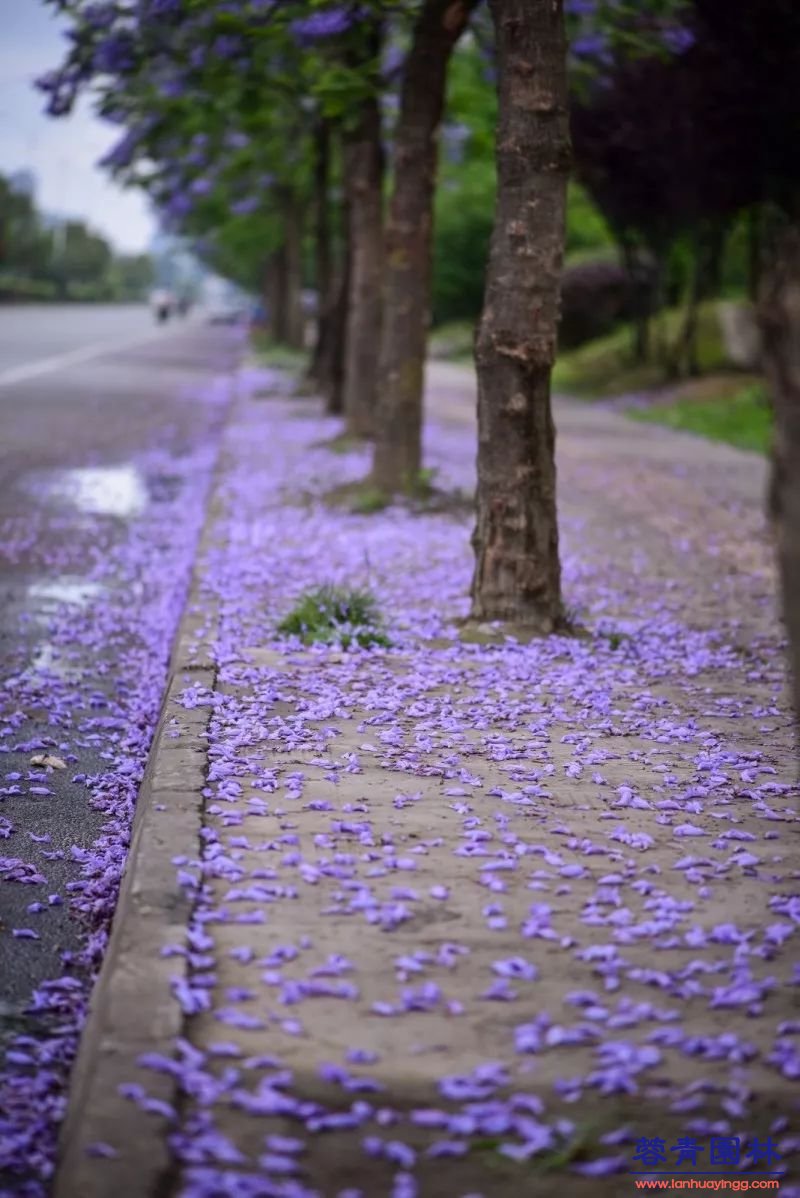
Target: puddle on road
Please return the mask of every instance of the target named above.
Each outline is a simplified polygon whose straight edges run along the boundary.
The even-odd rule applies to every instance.
[[[60,499],[70,503],[83,513],[91,515],[107,515],[122,518],[132,518],[141,514],[148,505],[148,491],[143,477],[137,469],[130,465],[102,467],[84,467],[58,472],[56,477],[39,486],[33,483],[32,488],[50,498]]]
[[[7,680],[4,685],[9,691],[33,682],[37,682],[48,676],[60,678],[64,680],[79,680],[83,675],[83,669],[72,660],[66,660],[61,651],[48,641],[41,641],[33,652],[26,667],[21,672]]]
[[[63,660],[61,654],[52,644],[45,642],[39,648],[33,657],[26,673],[30,675],[52,674],[63,677],[80,676],[80,670],[75,666]]]
[[[50,607],[66,604],[83,608],[89,605],[93,599],[106,589],[99,584],[74,576],[65,575],[51,580],[36,582],[27,588],[29,601],[35,606]]]
[[[64,493],[81,511],[90,514],[109,515],[128,518],[141,514],[147,506],[148,494],[143,478],[132,465],[112,467],[93,467],[70,470],[64,477]]]
[[[65,574],[30,582],[18,591],[13,604],[19,611],[20,628],[17,653],[25,652],[17,670],[3,685],[12,689],[49,675],[67,679],[75,679],[82,676],[82,671],[71,651],[51,640],[49,632],[53,619],[58,617],[61,609],[86,610],[101,595],[108,592],[109,587],[77,575]]]

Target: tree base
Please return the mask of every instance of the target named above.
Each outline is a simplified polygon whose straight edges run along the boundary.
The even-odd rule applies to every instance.
[[[548,620],[523,622],[512,620],[501,620],[489,621],[472,615],[457,623],[460,629],[459,638],[464,643],[502,646],[510,638],[522,644],[527,644],[550,636],[586,638],[590,635],[585,628],[565,617],[554,623]]]

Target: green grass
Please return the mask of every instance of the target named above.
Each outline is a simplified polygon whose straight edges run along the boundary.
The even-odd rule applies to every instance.
[[[366,442],[357,438],[352,437],[343,432],[332,437],[315,443],[314,448],[323,449],[328,451],[337,455],[344,455],[364,448]]]
[[[371,515],[385,510],[390,504],[390,498],[385,493],[375,486],[366,485],[353,492],[350,509],[353,513],[363,515]]]
[[[473,356],[473,344],[475,327],[474,322],[466,321],[459,321],[441,325],[432,330],[430,338],[430,354],[432,358],[445,361],[462,362],[471,361]]]
[[[726,359],[717,306],[711,302],[700,307],[698,324],[698,355],[701,377],[684,382],[646,407],[631,409],[627,415],[637,420],[665,425],[756,452],[767,453],[770,444],[772,420],[763,383],[755,376],[737,372]],[[553,371],[553,387],[555,391],[587,398],[622,396],[640,392],[665,390],[664,368],[657,364],[636,365],[631,359],[632,331],[627,325],[560,357]],[[673,344],[681,328],[682,312],[670,309],[653,322],[652,341]]]
[[[424,468],[406,482],[405,486],[396,494],[389,493],[374,483],[370,477],[340,485],[327,492],[327,500],[330,505],[342,507],[354,514],[369,515],[383,511],[395,502],[405,502],[416,510],[430,510],[438,504],[449,506],[458,498],[455,494],[448,496],[435,487],[436,469]],[[333,443],[328,443],[327,448],[333,447]]]
[[[732,393],[697,399],[687,388],[673,400],[630,411],[628,415],[637,420],[662,424],[672,428],[687,431],[713,440],[727,443],[742,449],[754,451],[764,454],[768,452],[771,438],[772,420],[765,387],[760,383],[753,383]]]
[[[251,346],[260,363],[266,366],[271,366],[277,369],[300,372],[307,364],[307,355],[305,351],[292,349],[275,342],[264,332],[256,330],[251,333]]]
[[[562,393],[587,397],[606,397],[655,388],[665,383],[663,368],[658,363],[636,364],[632,357],[633,334],[630,326],[625,325],[606,336],[590,342],[558,357],[553,373],[553,389]],[[731,367],[726,360],[723,340],[715,303],[709,303],[700,307],[698,322],[698,364],[702,374]],[[654,344],[661,338],[668,344],[674,343],[679,333],[683,316],[680,310],[672,308],[653,320],[651,334]]]
[[[278,632],[286,636],[297,636],[307,645],[315,643],[340,646],[345,649],[354,644],[364,648],[377,645],[386,647],[390,645],[375,599],[369,591],[326,584],[305,592],[278,626]]]

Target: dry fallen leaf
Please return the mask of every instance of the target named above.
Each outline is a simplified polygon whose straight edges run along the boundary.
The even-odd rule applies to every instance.
[[[60,757],[48,754],[36,754],[31,758],[30,765],[44,766],[54,769],[66,769],[67,765]]]

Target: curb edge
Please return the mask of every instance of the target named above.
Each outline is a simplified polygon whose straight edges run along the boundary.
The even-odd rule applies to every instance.
[[[199,854],[207,760],[205,748],[198,749],[213,716],[210,706],[186,709],[174,702],[189,680],[213,690],[217,671],[206,654],[197,655],[197,608],[200,601],[198,564],[209,544],[216,517],[215,506],[225,449],[225,438],[238,397],[238,367],[230,374],[234,388],[220,432],[220,448],[212,473],[190,583],[170,655],[164,695],[135,808],[129,848],[105,956],[91,992],[88,1011],[69,1081],[65,1115],[60,1130],[51,1198],[157,1198],[168,1190],[171,1164],[163,1118],[145,1110],[118,1093],[122,1083],[141,1083],[152,1098],[174,1106],[177,1091],[173,1078],[136,1065],[143,1051],[173,1056],[175,1038],[183,1032],[185,1017],[172,992],[172,979],[186,975],[185,957],[163,957],[160,951],[168,945],[184,945],[194,900],[178,886],[173,856]],[[114,1157],[91,1152],[94,1144],[114,1144]]]

